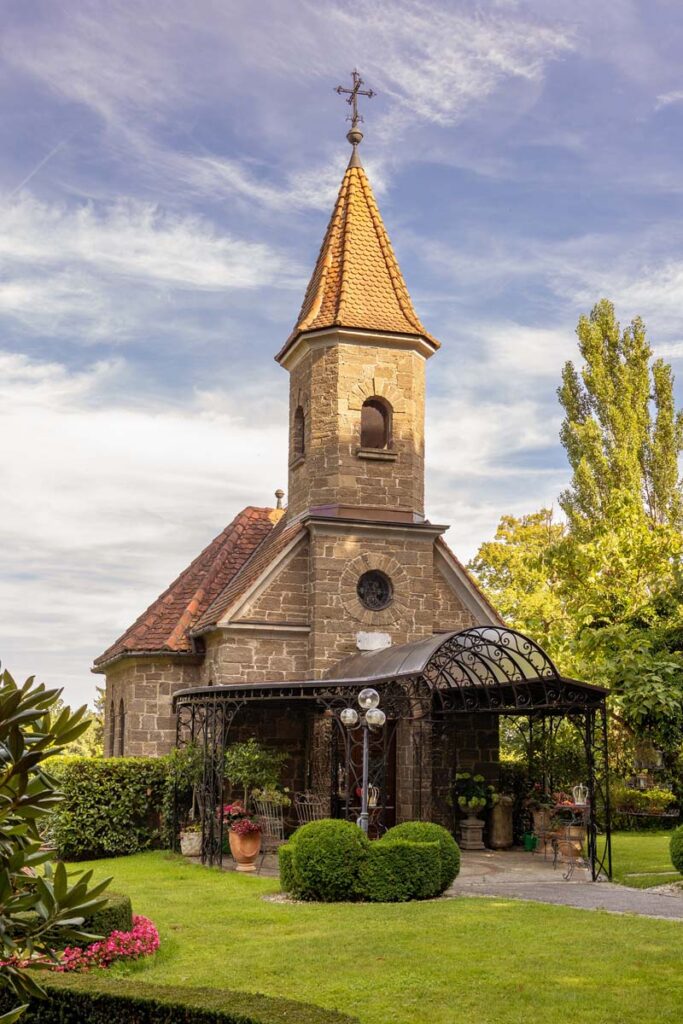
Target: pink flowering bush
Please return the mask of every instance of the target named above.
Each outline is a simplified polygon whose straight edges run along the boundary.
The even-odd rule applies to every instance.
[[[145,916],[134,916],[132,930],[128,932],[114,931],[105,939],[96,942],[84,948],[76,947],[67,947],[63,950],[59,965],[55,969],[60,972],[86,971],[94,967],[105,968],[115,961],[123,959],[138,959],[156,952],[159,946],[159,934],[153,923]]]

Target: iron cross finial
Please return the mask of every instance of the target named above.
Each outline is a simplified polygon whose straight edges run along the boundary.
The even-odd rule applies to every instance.
[[[363,118],[358,111],[358,96],[364,96],[370,99],[377,94],[371,89],[364,90],[361,87],[364,83],[357,69],[354,69],[351,73],[353,84],[353,88],[349,89],[342,86],[337,86],[335,91],[340,95],[348,95],[346,102],[351,106],[352,113],[346,117],[351,121],[351,129],[347,134],[347,138],[354,147],[354,152],[356,147],[362,139],[363,135],[359,128],[359,123],[363,122]]]

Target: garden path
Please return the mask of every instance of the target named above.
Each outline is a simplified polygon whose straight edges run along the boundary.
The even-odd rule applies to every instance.
[[[554,870],[551,859],[545,860],[541,854],[533,854],[517,851],[487,851],[478,852],[463,852],[461,872],[445,896],[495,896],[625,914],[633,914],[647,917],[683,920],[683,892],[655,892],[645,889],[635,889],[604,881],[593,884],[585,868],[577,867],[571,880],[567,881],[563,878],[564,867],[560,863]]]

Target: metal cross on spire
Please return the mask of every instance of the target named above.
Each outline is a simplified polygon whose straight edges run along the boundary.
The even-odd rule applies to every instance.
[[[358,111],[358,97],[363,96],[370,99],[377,94],[371,89],[361,89],[364,82],[356,68],[351,73],[354,88],[349,89],[339,85],[335,90],[338,94],[348,96],[346,101],[351,107],[352,113],[346,117],[351,121],[351,127],[346,137],[353,147],[352,163],[357,162],[357,147],[363,138],[363,134],[360,130],[359,125],[364,120]]]

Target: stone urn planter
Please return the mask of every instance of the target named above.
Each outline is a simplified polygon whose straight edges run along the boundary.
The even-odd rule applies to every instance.
[[[236,871],[241,872],[254,872],[256,868],[255,864],[261,849],[261,831],[257,828],[241,831],[235,831],[234,825],[228,833],[230,849],[236,864]]]
[[[513,845],[514,840],[513,831],[513,807],[514,801],[511,796],[503,795],[495,805],[491,813],[490,846],[494,849],[510,849]]]
[[[473,812],[469,812],[468,815],[460,824],[461,839],[460,844],[461,849],[466,851],[479,850],[484,850],[485,846],[483,840],[483,830],[485,825],[484,821],[477,817]]]
[[[192,857],[198,857],[201,855],[202,839],[202,831],[181,831],[180,836],[180,842],[181,852],[183,856]]]
[[[533,831],[539,836],[550,830],[550,822],[553,814],[549,808],[536,808],[532,809]]]

